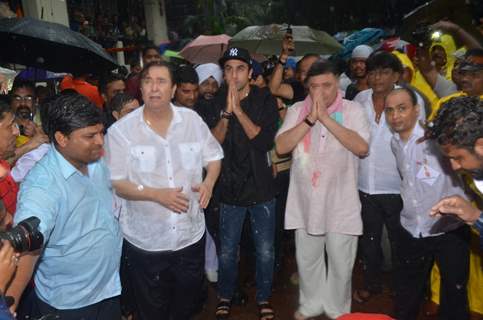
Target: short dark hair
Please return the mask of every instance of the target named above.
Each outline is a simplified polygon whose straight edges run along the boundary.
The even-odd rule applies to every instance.
[[[120,112],[124,106],[126,104],[132,101],[136,100],[136,98],[126,93],[117,93],[112,99],[109,105],[109,110],[112,111]]]
[[[12,88],[10,92],[12,95],[17,89],[22,88],[26,88],[31,90],[34,94],[35,96],[35,85],[33,81],[21,79],[16,77],[13,83]]]
[[[481,57],[483,56],[483,48],[474,48],[467,50],[465,54],[465,58],[474,56]]]
[[[383,69],[388,68],[393,70],[391,71],[401,74],[403,73],[403,68],[402,64],[398,58],[394,55],[388,52],[382,51],[376,51],[371,54],[366,61],[366,66],[367,72],[373,71],[377,69]]]
[[[199,81],[199,78],[197,73],[195,69],[190,65],[184,65],[179,67],[176,71],[175,76],[175,83],[178,84],[185,83],[189,83],[198,85]]]
[[[107,86],[111,83],[117,81],[125,81],[125,78],[121,75],[117,73],[110,72],[105,74],[99,79],[99,84],[98,89],[101,94],[105,94],[106,92]]]
[[[443,104],[437,114],[435,119],[428,127],[426,135],[428,138],[436,140],[441,145],[445,145],[449,144],[459,148],[463,148],[473,152],[476,141],[480,138],[483,138],[483,101],[478,97],[455,97]]]
[[[150,50],[154,50],[159,53],[159,48],[157,46],[150,44],[152,45],[148,45],[143,48],[142,53],[143,58],[147,53]]]
[[[55,139],[55,133],[60,132],[65,135],[69,135],[76,130],[95,125],[104,123],[101,110],[97,107],[84,96],[77,94],[71,94],[69,95],[59,95],[50,100],[42,106],[41,111],[42,128],[49,138],[51,142],[57,143]]]
[[[419,103],[418,102],[417,96],[415,92],[410,88],[405,86],[401,86],[392,90],[388,95],[394,93],[399,92],[403,92],[407,93],[410,98],[412,105],[414,106]],[[386,98],[387,100],[387,95]],[[424,106],[419,106],[422,107]]]
[[[305,84],[307,84],[310,78],[316,76],[330,73],[337,77],[340,75],[340,71],[338,67],[335,62],[323,60],[319,60],[319,61],[314,62],[308,71],[305,80]]]
[[[170,76],[170,79],[173,85],[175,84],[174,79],[173,73],[171,65],[167,62],[163,61],[154,61],[149,63],[145,66],[144,67],[140,73],[140,78],[141,80],[145,78],[147,75],[150,69],[154,67],[163,67],[168,69],[168,72]]]
[[[13,111],[10,105],[6,101],[2,99],[1,101],[0,99],[0,121],[4,119],[7,113],[13,113]]]
[[[313,53],[307,53],[309,54],[305,54],[296,64],[296,72],[299,72],[300,70],[300,66],[303,61],[308,58],[314,57],[315,58],[320,59],[320,55]]]

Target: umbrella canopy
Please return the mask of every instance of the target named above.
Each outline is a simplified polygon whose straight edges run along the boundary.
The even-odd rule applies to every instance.
[[[63,25],[30,18],[6,18],[0,20],[0,42],[4,46],[0,53],[0,59],[4,62],[16,63],[57,72],[77,72],[98,73],[118,67],[117,63],[113,59],[100,45],[81,34],[71,30]]]
[[[180,51],[180,55],[190,62],[194,64],[214,63],[218,63],[218,61],[221,57],[228,46],[229,41],[231,37],[224,34],[211,36],[201,35],[189,43]]]
[[[281,43],[289,25],[283,25],[273,24],[262,26],[251,26],[247,27],[235,35],[230,42],[230,46],[236,46],[245,48],[251,52],[269,55],[278,55],[281,50]],[[296,55],[303,55],[309,53],[313,53],[323,55],[327,55],[337,53],[343,48],[332,36],[323,31],[312,29],[307,26],[291,26],[294,41],[295,45]]]
[[[20,72],[17,76],[19,78],[36,82],[39,81],[44,81],[54,79],[60,79],[62,78],[67,74],[63,73],[54,73],[50,71],[42,69],[38,69],[33,67],[28,67],[28,68]]]

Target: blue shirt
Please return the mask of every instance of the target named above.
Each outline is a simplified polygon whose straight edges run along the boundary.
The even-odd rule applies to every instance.
[[[53,146],[45,156],[30,171],[21,186],[15,219],[15,223],[32,216],[38,217],[41,221],[39,228],[44,236],[44,247],[34,275],[35,289],[41,300],[58,309],[74,309],[91,305],[100,301],[120,294],[121,290],[119,273],[122,239],[118,222],[113,214],[113,196],[108,169],[101,159],[88,165],[88,175],[84,175],[65,159]]]

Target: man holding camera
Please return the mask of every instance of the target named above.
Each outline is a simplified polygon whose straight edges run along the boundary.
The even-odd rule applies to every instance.
[[[47,105],[43,118],[43,128],[52,143],[52,147],[30,172],[22,184],[15,219],[16,224],[31,215],[40,219],[39,229],[44,238],[44,247],[41,252],[35,252],[23,255],[20,259],[19,268],[11,285],[7,290],[7,295],[14,296],[15,304],[12,309],[16,309],[23,291],[34,273],[35,290],[30,295],[31,305],[30,317],[39,317],[49,314],[58,316],[64,320],[91,319],[108,320],[121,319],[119,297],[121,290],[118,270],[120,261],[122,240],[114,209],[112,190],[107,167],[101,159],[103,152],[103,124],[102,111],[81,95],[58,96]]]
[[[35,85],[30,81],[16,79],[10,93],[10,106],[15,116],[17,125],[19,126],[20,132],[16,140],[18,148],[15,150],[15,154],[9,157],[11,164],[25,154],[35,149],[42,144],[48,142],[48,139],[40,127],[40,114],[37,110],[37,99],[35,93]]]

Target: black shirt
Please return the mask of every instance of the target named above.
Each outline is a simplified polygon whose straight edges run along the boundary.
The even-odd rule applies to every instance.
[[[345,96],[344,98],[348,100],[353,100],[355,97],[360,91],[355,83],[351,83],[346,89]]]
[[[251,140],[247,136],[235,115],[229,121],[228,130],[222,146],[224,151],[221,174],[218,183],[220,194],[221,202],[232,205],[247,206],[269,201],[274,197],[275,192],[273,182],[273,177],[269,153],[273,146],[279,118],[276,101],[268,89],[251,86],[249,95],[240,102],[241,108],[245,113],[261,130],[257,136]],[[227,91],[225,89],[220,91],[212,101],[201,100],[197,106],[196,110],[204,120],[210,128],[214,128],[220,120],[220,112],[226,108],[226,101]]]
[[[296,103],[296,102],[303,101],[307,95],[306,92],[304,85],[300,82],[296,80],[293,80],[286,83],[291,86],[293,91],[293,97],[289,102],[290,105],[292,105]]]

